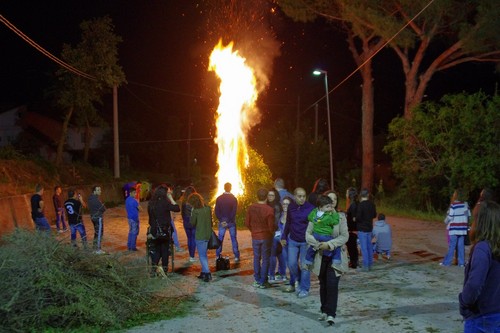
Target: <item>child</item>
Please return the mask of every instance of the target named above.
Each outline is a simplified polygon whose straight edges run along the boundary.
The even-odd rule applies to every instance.
[[[374,243],[373,250],[377,255],[377,260],[380,254],[385,254],[387,259],[390,260],[391,255],[390,254],[392,246],[392,234],[390,225],[386,223],[384,214],[379,214],[378,219],[375,223],[372,233],[375,241]]]
[[[333,239],[332,233],[335,225],[339,224],[339,214],[333,212],[333,203],[332,199],[324,195],[320,195],[317,200],[317,208],[313,209],[308,216],[309,223],[313,223],[313,235],[316,240],[320,242],[326,242]],[[340,247],[332,251],[328,250],[323,250],[323,256],[327,256],[332,257],[332,262],[335,264],[341,263],[341,256]],[[309,265],[311,265],[318,249],[310,246],[307,251],[304,263],[307,269]]]

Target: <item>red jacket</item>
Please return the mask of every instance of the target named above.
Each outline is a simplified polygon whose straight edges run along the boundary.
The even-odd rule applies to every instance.
[[[248,207],[245,222],[245,226],[251,231],[252,239],[257,240],[269,240],[273,238],[275,230],[274,217],[274,209],[266,204],[254,203]]]

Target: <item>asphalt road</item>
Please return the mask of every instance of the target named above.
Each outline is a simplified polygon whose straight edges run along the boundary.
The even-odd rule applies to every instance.
[[[215,272],[215,251],[210,251],[209,260],[214,279],[207,284],[196,278],[200,270],[199,262],[189,264],[186,246],[186,240],[180,216],[176,215],[176,221],[180,242],[185,251],[175,254],[175,271],[160,283],[165,283],[165,293],[172,296],[191,295],[196,298],[188,315],[184,317],[161,321],[126,330],[130,333],[149,332],[309,332],[325,331],[346,332],[463,332],[462,323],[458,310],[458,297],[463,281],[463,268],[438,266],[447,249],[445,226],[442,222],[430,222],[391,217],[386,217],[393,230],[393,252],[391,261],[383,260],[375,261],[373,270],[365,273],[358,270],[352,270],[341,278],[339,290],[339,304],[335,324],[331,327],[317,320],[319,309],[319,285],[316,277],[312,274],[310,296],[300,300],[295,294],[282,293],[283,284],[275,284],[270,289],[257,289],[252,287],[253,279],[251,239],[248,230],[238,231],[242,262],[236,266],[231,256],[231,270]],[[126,253],[126,241],[128,229],[124,206],[107,210],[105,217],[105,232],[103,250],[134,257],[139,261],[145,257],[144,247],[146,218],[145,212],[141,213],[142,227],[138,243],[139,251],[135,253]],[[223,254],[231,255],[230,235],[226,235]],[[92,229],[89,219],[85,217],[88,234]]]

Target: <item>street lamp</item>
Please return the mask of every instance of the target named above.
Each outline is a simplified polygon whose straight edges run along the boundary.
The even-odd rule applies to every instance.
[[[330,170],[330,182],[332,190],[334,189],[333,163],[332,143],[331,128],[331,118],[330,114],[329,97],[328,80],[327,75],[327,71],[319,69],[313,70],[313,74],[317,76],[324,74],[325,82],[326,99],[327,111],[328,134],[329,144],[329,148]]]

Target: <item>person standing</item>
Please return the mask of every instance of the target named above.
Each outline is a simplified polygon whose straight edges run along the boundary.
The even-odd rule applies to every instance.
[[[373,262],[372,232],[373,228],[373,220],[377,215],[375,204],[369,199],[369,193],[368,189],[363,189],[360,194],[360,201],[357,206],[356,215],[356,223],[363,261],[363,271],[367,272],[371,269]]]
[[[275,220],[274,209],[268,205],[266,201],[268,194],[268,190],[262,188],[257,191],[257,203],[254,203],[249,206],[246,213],[245,226],[250,230],[252,238],[254,273],[254,286],[263,289],[271,287],[268,281],[269,259],[271,251],[272,240],[276,229]]]
[[[274,187],[278,192],[280,197],[281,203],[285,197],[288,197],[293,198],[293,196],[285,187],[285,183],[283,179],[281,178],[276,178],[275,182],[274,183]]]
[[[83,248],[87,250],[87,241],[86,230],[83,222],[82,215],[82,207],[86,207],[79,193],[77,198],[75,198],[75,191],[71,188],[68,192],[68,199],[64,203],[64,208],[66,211],[68,218],[68,223],[70,227],[71,239],[71,244],[75,247],[77,247],[76,240],[77,232],[79,232],[82,243]]]
[[[195,256],[196,246],[196,229],[190,222],[193,207],[189,204],[188,199],[191,194],[197,192],[193,186],[188,186],[184,191],[182,198],[181,210],[181,214],[183,222],[183,226],[187,237],[187,242],[188,250],[190,258],[189,257],[189,262],[196,262]]]
[[[56,219],[56,226],[58,233],[62,233],[67,231],[68,230],[66,225],[65,218],[63,203],[61,196],[62,190],[61,186],[57,185],[54,189],[53,202],[55,211]]]
[[[457,253],[458,265],[461,267],[465,267],[465,246],[464,242],[468,229],[468,223],[471,213],[467,202],[463,200],[463,195],[461,190],[455,190],[452,198],[452,202],[449,208],[444,222],[447,226],[449,238],[448,251],[442,262],[439,264],[442,266],[450,266],[454,257],[455,249],[457,249]]]
[[[281,202],[278,191],[275,189],[269,189],[267,196],[267,204],[274,210],[275,222],[275,231],[274,236],[272,241],[270,257],[268,276],[269,281],[281,281],[285,277],[286,279],[286,262],[285,262],[281,244],[280,241],[282,231],[279,227],[282,214],[282,207]],[[276,266],[278,263],[278,271],[275,275]]]
[[[151,257],[152,267],[151,276],[155,276],[158,272],[161,276],[168,271],[169,253],[172,229],[172,212],[180,212],[180,208],[172,197],[172,188],[162,185],[155,189],[152,199],[148,202],[149,229],[149,233],[151,236],[151,246],[148,250]],[[158,265],[161,258],[162,264],[161,269]]]
[[[472,224],[470,227],[470,236],[472,239],[475,228],[475,226],[476,222],[481,203],[485,201],[496,201],[494,197],[494,192],[492,189],[488,188],[483,188],[480,193],[480,195],[472,211]]]
[[[346,202],[348,203],[346,216],[349,234],[349,238],[346,245],[347,247],[349,258],[349,267],[355,270],[358,266],[359,255],[358,246],[358,239],[356,221],[356,216],[358,201],[358,197],[357,190],[353,187],[348,189],[346,194],[347,198]]]
[[[139,211],[142,211],[142,207],[140,206],[136,196],[137,190],[133,186],[130,190],[130,194],[125,201],[125,206],[127,214],[129,229],[127,244],[127,251],[137,251],[137,247],[136,245],[140,227],[139,218]]]
[[[211,208],[204,204],[204,200],[200,194],[195,192],[188,196],[188,203],[192,208],[192,212],[190,222],[195,229],[196,245],[201,266],[201,274],[197,277],[205,282],[212,280],[212,276],[209,268],[207,252],[208,248],[208,242],[212,233],[212,217]]]
[[[299,288],[297,292],[299,298],[303,298],[309,296],[310,282],[310,272],[305,269],[301,269],[299,265],[304,265],[308,246],[305,237],[306,230],[309,224],[308,217],[309,214],[315,207],[307,201],[306,191],[299,186],[294,192],[295,201],[288,206],[287,219],[284,230],[281,237],[281,242],[283,246],[287,246],[288,254],[288,264],[290,271],[290,284],[282,291],[287,292],[295,292],[295,282],[299,281]]]
[[[44,209],[45,205],[42,197],[44,192],[44,187],[40,184],[36,184],[35,189],[35,194],[32,195],[30,200],[31,206],[31,216],[35,224],[36,230],[40,231],[44,231],[50,234],[50,226],[44,214]]]
[[[337,205],[337,194],[331,191],[326,194],[332,201],[332,205],[334,208],[332,212],[339,221],[339,223],[333,226],[332,239],[325,242],[321,242],[317,241],[313,234],[314,224],[310,221],[306,231],[306,239],[308,244],[315,248],[319,249],[316,254],[314,260],[312,270],[318,277],[320,285],[320,303],[321,303],[319,320],[322,321],[326,320],[330,325],[333,325],[336,314],[338,302],[338,289],[340,278],[348,269],[347,262],[336,263],[333,256],[327,255],[340,247],[343,260],[347,259],[342,248],[347,241],[349,236],[346,218],[344,214],[336,211]]]
[[[101,186],[94,185],[92,189],[92,192],[88,199],[88,204],[91,220],[93,224],[94,228],[94,233],[93,246],[95,253],[99,254],[103,254],[105,253],[101,248],[103,233],[103,214],[106,210],[106,208],[99,198],[102,192]]]
[[[323,178],[318,178],[315,182],[312,190],[308,197],[308,201],[314,206],[318,205],[317,204],[317,198],[324,193],[329,190],[331,189],[327,180]]]
[[[216,255],[217,259],[221,255],[226,230],[228,230],[231,238],[233,254],[235,258],[233,262],[238,263],[240,260],[240,255],[237,237],[236,216],[238,203],[236,197],[231,193],[232,185],[229,183],[224,183],[224,193],[217,197],[215,205],[215,215],[219,221],[218,230],[218,235],[221,245],[216,251]]]
[[[465,268],[465,273],[463,289],[459,295],[460,313],[464,320],[464,333],[483,332],[500,332],[500,290],[498,282],[500,279],[500,205],[492,201],[483,201],[478,211],[477,220],[475,227],[475,232],[472,236],[472,247],[470,253],[470,258]]]

